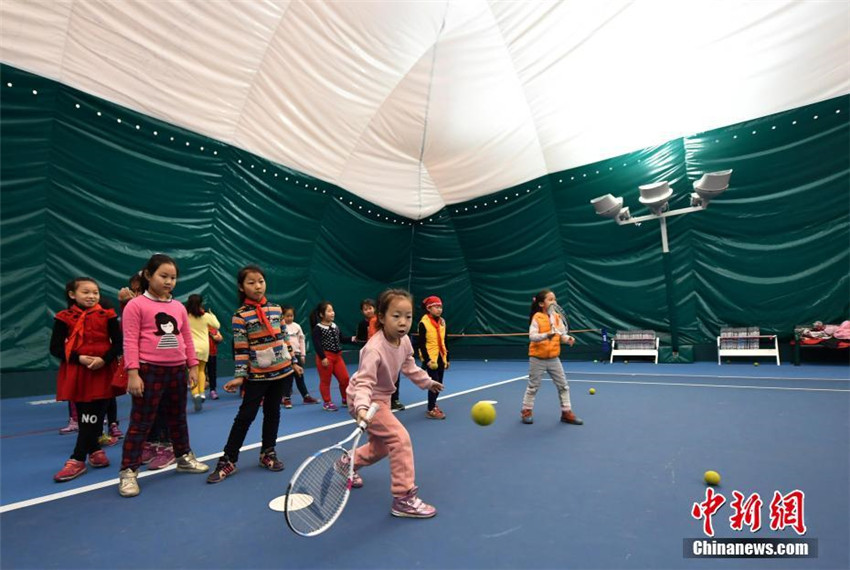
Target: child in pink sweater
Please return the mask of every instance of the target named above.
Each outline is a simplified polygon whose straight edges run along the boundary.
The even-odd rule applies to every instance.
[[[409,292],[399,289],[389,289],[379,296],[377,311],[378,333],[372,336],[361,350],[358,370],[351,379],[347,389],[347,400],[350,413],[359,420],[364,420],[372,401],[380,403],[380,408],[368,426],[369,442],[356,449],[354,456],[354,470],[374,463],[390,455],[391,489],[393,499],[391,514],[398,517],[429,518],[436,514],[436,509],[422,501],[417,495],[413,451],[409,434],[392,412],[390,400],[396,389],[395,381],[401,371],[421,388],[437,392],[442,391],[443,385],[431,379],[414,361],[412,345],[408,336],[413,317],[413,301]],[[352,487],[363,487],[362,479],[355,470]]]
[[[167,423],[177,461],[176,472],[201,473],[208,471],[209,466],[197,460],[190,447],[186,415],[187,389],[196,386],[198,375],[198,363],[185,306],[171,296],[178,279],[177,263],[165,254],[155,254],[150,258],[142,272],[142,286],[144,293],[132,299],[125,307],[122,318],[124,356],[128,379],[128,392],[133,396],[130,424],[125,437],[119,481],[119,494],[124,497],[133,497],[141,493],[137,478],[142,461],[142,449],[157,414],[162,413]]]

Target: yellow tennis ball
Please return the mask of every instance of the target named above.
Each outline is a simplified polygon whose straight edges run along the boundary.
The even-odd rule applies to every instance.
[[[754,366],[759,366],[759,362],[754,362]]]
[[[705,482],[709,485],[719,485],[721,478],[720,474],[718,472],[711,470],[705,472],[704,477]]]
[[[492,424],[496,418],[496,409],[490,402],[478,401],[471,409],[471,416],[474,422],[479,425],[484,426]]]
[[[591,388],[590,387],[589,392],[590,395],[594,395],[596,392],[595,388]]]

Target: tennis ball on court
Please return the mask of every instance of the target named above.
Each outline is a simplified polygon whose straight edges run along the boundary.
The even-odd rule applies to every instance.
[[[598,363],[598,359],[594,359],[593,363],[594,361],[594,363]]]
[[[753,365],[755,366],[759,366],[759,362],[754,362]]]
[[[628,360],[624,360],[623,364],[624,362],[624,364],[628,364]]]
[[[478,401],[471,409],[471,416],[474,422],[479,425],[484,426],[492,424],[496,418],[496,411],[494,406],[490,402]]]
[[[589,392],[590,395],[594,395],[596,392],[595,388],[591,388],[590,387]]]
[[[704,477],[705,482],[709,485],[719,485],[721,478],[720,474],[718,472],[711,470],[705,472]]]

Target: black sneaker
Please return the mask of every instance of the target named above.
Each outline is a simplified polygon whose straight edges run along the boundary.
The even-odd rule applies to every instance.
[[[214,483],[218,483],[222,481],[226,478],[234,474],[237,470],[235,463],[231,462],[224,454],[219,460],[214,470],[207,478],[207,483],[213,484]]]
[[[400,401],[396,400],[396,401],[391,402],[391,409],[393,410],[397,410],[401,411],[405,410],[405,405],[400,402]]]
[[[275,449],[270,449],[260,453],[259,461],[259,465],[271,471],[282,471],[284,468],[284,464],[277,458]]]

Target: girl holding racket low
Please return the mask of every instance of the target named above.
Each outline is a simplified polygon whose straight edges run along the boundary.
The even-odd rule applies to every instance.
[[[532,424],[534,401],[541,384],[544,371],[549,374],[558,391],[561,408],[561,422],[582,426],[583,421],[576,416],[571,408],[569,388],[559,356],[561,343],[574,344],[574,338],[567,334],[566,324],[555,307],[557,307],[556,296],[551,290],[542,290],[533,299],[530,311],[529,343],[529,356],[530,360],[528,384],[523,399],[521,417],[523,424]]]
[[[444,387],[429,377],[427,373],[416,365],[412,346],[408,334],[412,325],[413,313],[413,299],[406,290],[390,289],[382,293],[377,302],[377,319],[378,333],[372,336],[361,350],[358,370],[351,379],[347,389],[347,400],[350,413],[360,421],[368,421],[369,442],[357,448],[354,455],[354,470],[376,463],[389,454],[390,462],[392,502],[391,514],[398,517],[429,518],[436,514],[436,509],[419,498],[415,479],[414,456],[409,434],[392,412],[390,401],[396,388],[395,381],[401,371],[420,388],[438,392]],[[373,401],[381,404],[371,423],[365,418]],[[362,479],[356,471],[352,481],[352,487],[363,487]]]

